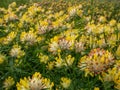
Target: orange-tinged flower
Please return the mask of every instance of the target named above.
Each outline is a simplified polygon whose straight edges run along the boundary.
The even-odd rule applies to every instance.
[[[88,56],[84,56],[84,58],[81,58],[79,62],[78,67],[82,70],[83,70],[88,74],[95,75],[105,71],[112,65],[114,64],[114,59],[113,55],[109,52],[102,49],[102,50],[98,48],[96,49],[91,50],[91,51]]]

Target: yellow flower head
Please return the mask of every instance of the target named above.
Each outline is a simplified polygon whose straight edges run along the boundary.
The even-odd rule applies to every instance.
[[[85,45],[84,47],[85,43],[79,41],[78,43],[76,40],[75,45],[75,51],[77,52],[81,52],[81,51],[85,50]]]
[[[43,82],[45,85],[47,89],[48,87],[48,90],[52,90],[52,88],[54,85],[54,83],[49,81],[51,80],[46,78],[42,80],[44,81]]]
[[[64,64],[64,62],[60,54],[61,53],[58,53],[58,57],[55,58],[55,62],[53,63],[55,63],[55,67],[61,68]]]
[[[84,57],[86,58],[81,58],[79,62],[78,66],[80,69],[85,71],[86,73],[91,74],[93,75],[98,74],[105,71],[106,70],[112,65],[114,64],[114,59],[113,55],[109,52],[102,49],[102,50],[98,48],[96,49],[91,50],[91,51],[88,56]]]
[[[109,23],[110,26],[112,27],[116,25],[116,20],[112,19]]]
[[[35,32],[33,32],[33,30],[28,31],[30,32],[22,32],[20,36],[20,39],[22,43],[26,43],[28,45],[33,45],[36,41],[37,43],[37,36]]]
[[[10,54],[12,57],[16,57],[19,58],[23,56],[24,56],[25,53],[22,49],[21,51],[21,47],[18,45],[13,45],[13,47],[10,52]]]
[[[54,67],[54,62],[48,62],[47,68],[48,70],[52,70]]]
[[[6,78],[3,84],[3,88],[5,88],[5,90],[9,90],[15,83],[14,79],[13,78],[9,76],[10,77]]]
[[[29,86],[29,82],[27,78],[25,76],[24,79],[20,79],[20,83],[19,81],[16,86],[17,88],[17,90],[30,90]]]
[[[106,22],[106,18],[104,16],[100,16],[99,19],[99,21],[103,23]]]
[[[94,90],[100,90],[99,87],[95,87]]]
[[[120,57],[120,45],[119,45],[116,52],[116,56],[119,57]]]
[[[0,64],[2,64],[5,60],[6,57],[4,56],[6,55],[0,54]]]
[[[39,56],[40,62],[42,62],[46,64],[48,62],[49,58],[47,55],[43,55],[41,52]]]
[[[4,41],[2,43],[6,45],[7,44],[8,44],[13,41],[14,37],[15,38],[17,34],[16,32],[10,32],[5,38],[4,37],[2,41]]]
[[[60,48],[63,50],[70,50],[72,48],[73,42],[74,41],[70,40],[70,38],[66,37],[67,38],[63,38],[59,39],[58,43]]]
[[[106,82],[107,81],[111,82],[111,81],[115,83],[115,86],[114,87],[119,90],[120,88],[120,60],[117,60],[113,68],[108,70],[106,73],[104,72],[101,74],[100,79],[102,82]]]
[[[68,55],[65,59],[65,65],[67,66],[71,66],[73,63],[75,59],[75,58],[70,55]]]
[[[113,81],[114,81],[115,77],[117,73],[116,69],[117,71],[117,68],[112,68],[114,69],[109,69],[106,74],[104,71],[99,78],[102,82],[110,81],[108,82]]]
[[[16,86],[17,86],[17,90],[40,90],[45,89],[52,90],[53,85],[54,86],[53,82],[50,82],[50,80],[46,78],[42,77],[42,76],[39,72],[35,72],[32,77],[33,78],[27,77],[29,78],[20,79],[20,83],[19,81]]]
[[[69,16],[73,16],[77,14],[78,8],[74,6],[68,8],[68,12]]]
[[[64,77],[61,78],[61,83],[62,87],[67,89],[69,87],[71,83],[71,79]]]
[[[16,2],[11,2],[13,3],[9,4],[9,8],[15,8],[16,6]]]
[[[54,54],[56,54],[59,48],[58,41],[59,37],[58,36],[54,36],[56,37],[52,38],[50,44],[49,42],[49,46],[48,50]]]
[[[38,90],[39,88],[39,90],[47,88],[46,87],[44,83],[43,84],[43,79],[41,74],[39,72],[35,72],[35,74],[33,74],[32,78],[28,81],[30,82],[29,86],[30,84],[30,89],[34,90]]]

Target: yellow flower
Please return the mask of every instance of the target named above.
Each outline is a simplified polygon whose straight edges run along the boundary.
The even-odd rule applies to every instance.
[[[0,64],[2,64],[5,60],[6,57],[4,56],[6,55],[0,54]]]
[[[109,23],[110,26],[112,27],[116,25],[116,20],[112,19]]]
[[[30,78],[30,88],[33,90],[39,90],[37,89],[41,90],[47,88],[49,89],[47,90],[52,90],[53,85],[54,86],[53,82],[50,82],[50,79],[44,78],[43,78],[39,72],[35,72],[35,73],[32,78],[31,80]]]
[[[24,56],[25,52],[21,50],[21,47],[17,45],[13,45],[13,47],[10,52],[10,54],[12,57],[16,57],[19,58],[23,56]]]
[[[101,74],[101,77],[99,78],[102,82],[106,82],[107,81],[111,82],[111,81],[115,83],[115,86],[114,87],[119,90],[120,90],[120,60],[117,60],[115,63],[113,68],[108,70],[105,74],[105,72]]]
[[[33,18],[32,18],[29,16],[28,15],[27,11],[25,14],[24,13],[20,19],[21,24],[24,25],[23,23],[25,23],[23,22],[29,23],[33,22]]]
[[[78,16],[82,17],[83,13],[83,10],[78,10],[77,13]]]
[[[56,19],[60,17],[60,16],[64,14],[64,11],[60,11],[54,14],[54,15]]]
[[[25,77],[24,79],[20,79],[20,83],[19,81],[16,86],[17,86],[17,90],[41,90],[45,89],[52,90],[52,88],[54,85],[54,83],[52,82],[50,82],[50,80],[46,78],[42,77],[42,76],[39,72],[35,72],[32,77],[33,78],[28,77],[28,78]]]
[[[22,28],[23,24],[23,23],[20,22],[18,25],[19,28]]]
[[[68,9],[68,13],[71,17],[72,16],[76,15],[78,9],[74,6],[73,7],[69,7]]]
[[[47,68],[48,70],[52,70],[54,68],[54,64],[56,63],[52,62],[48,62]]]
[[[95,87],[94,90],[100,90],[99,87]]]
[[[65,65],[67,66],[71,66],[73,63],[75,59],[75,58],[70,55],[68,55],[65,59]]]
[[[62,87],[67,89],[70,85],[71,83],[71,79],[64,77],[62,77],[61,80],[61,85],[64,86]]]
[[[101,39],[97,41],[97,45],[101,48],[106,46],[105,39]]]
[[[41,52],[39,56],[40,62],[47,64],[46,63],[48,62],[49,58],[47,55],[43,55]]]
[[[20,36],[20,39],[22,43],[26,43],[28,45],[33,45],[36,41],[37,43],[37,36],[35,32],[34,33],[32,27],[31,30],[28,32],[22,32]]]
[[[106,22],[106,18],[104,16],[100,16],[99,21],[103,23]]]
[[[57,55],[59,56],[55,58],[55,67],[61,68],[64,64],[63,59],[62,59],[60,54]]]
[[[59,37],[57,36],[56,36],[50,40],[51,42],[50,41],[48,50],[54,54],[56,54],[59,48],[58,41]]]
[[[40,6],[38,7],[37,8],[37,4],[35,4],[33,5],[28,8],[28,12],[30,16],[34,16],[39,12],[42,10]]]
[[[9,4],[9,8],[15,8],[16,6],[16,2],[11,2],[13,3]]]
[[[3,21],[2,17],[1,19],[0,17],[0,25],[2,25]]]
[[[18,12],[25,9],[27,5],[23,5],[25,6],[20,6],[17,8],[16,9],[17,13]]]
[[[19,81],[16,86],[17,86],[17,90],[30,90],[29,86],[29,82],[27,78],[25,76],[24,79],[20,79],[20,83]]]
[[[56,29],[59,27],[59,22],[57,21],[53,21],[55,22],[52,22],[53,27]]]
[[[90,33],[96,34],[96,31],[99,31],[95,29],[98,27],[94,24],[92,24],[88,23],[88,25],[84,28],[87,29],[87,33],[91,34]]]
[[[44,37],[39,36],[38,38],[37,36],[37,42],[39,43],[44,40]]]
[[[60,48],[63,50],[68,49],[69,50],[72,44],[69,40],[66,40],[65,38],[61,38],[63,39],[60,39],[58,43],[59,43]]]
[[[51,80],[46,78],[42,80],[44,81],[43,82],[45,85],[47,89],[48,87],[48,90],[54,90],[52,88],[54,85],[54,83],[49,81]]]
[[[4,45],[8,44],[13,41],[14,37],[15,38],[17,34],[16,32],[11,32],[4,38],[3,38],[2,42],[3,40],[3,44],[6,44]]]
[[[114,34],[112,34],[107,40],[108,44],[113,47],[116,46],[117,36]]]
[[[35,75],[34,73],[32,77],[29,81],[30,89],[33,90],[39,90],[37,89],[41,90],[46,88],[45,84],[43,83],[43,79],[41,74],[39,72],[35,72]]]
[[[115,81],[115,86],[114,87],[119,90],[120,90],[120,71],[116,73],[114,83]]]
[[[116,52],[116,56],[119,57],[120,57],[120,45],[119,45]]]
[[[76,40],[75,45],[75,50],[76,52],[80,52],[84,50],[85,50],[85,46],[84,45],[85,43],[79,41],[78,43]]]
[[[6,89],[4,90],[9,90],[14,84],[15,82],[13,78],[9,76],[10,77],[6,78],[3,84],[4,86],[2,87]]]
[[[113,55],[109,52],[102,49],[101,51],[98,47],[97,49],[95,49],[91,50],[91,51],[88,56],[84,56],[84,57],[80,59],[78,66],[80,69],[86,71],[84,72],[88,72],[86,73],[92,75],[100,74],[100,73],[105,71],[112,65],[113,65],[115,60],[114,59]]]
[[[59,49],[59,46],[57,42],[51,42],[49,45],[49,46],[48,50],[54,54],[56,54],[58,49]]]
[[[13,21],[18,19],[17,15],[11,11],[9,11],[9,13],[5,15],[4,16],[5,21],[6,19],[6,22]]]
[[[108,82],[113,81],[114,81],[115,77],[115,76],[117,73],[116,72],[116,68],[112,68],[114,69],[109,69],[106,74],[104,71],[99,78],[102,82],[110,81]]]

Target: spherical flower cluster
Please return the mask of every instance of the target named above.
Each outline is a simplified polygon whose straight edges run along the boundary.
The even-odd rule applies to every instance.
[[[54,37],[55,38],[52,38],[50,43],[49,44],[49,51],[55,53],[53,54],[57,53],[57,52],[59,49],[64,50],[70,50],[74,48],[74,44],[75,40],[78,36],[78,31],[75,29],[71,30],[68,30],[64,32],[59,35]]]
[[[99,48],[95,49],[91,50],[91,51],[88,56],[85,56],[80,59],[78,66],[80,69],[85,71],[86,75],[88,74],[92,75],[99,74],[102,72],[106,71],[111,65],[113,65],[115,60],[114,59],[113,55],[109,52]]]
[[[47,32],[48,28],[48,24],[47,20],[45,21],[46,20],[39,22],[40,23],[36,25],[36,27],[38,34],[41,34],[39,35],[44,34]]]
[[[56,54],[59,48],[58,41],[58,37],[56,35],[55,37],[51,39],[51,44],[50,42],[48,50],[54,54]]]
[[[25,55],[25,53],[22,49],[21,51],[21,46],[17,45],[13,45],[13,47],[10,51],[10,55],[11,57],[15,57],[19,58]]]
[[[22,32],[20,36],[20,39],[22,43],[26,43],[28,45],[33,45],[36,41],[37,43],[37,37],[36,33],[33,32],[33,30],[28,31],[30,32]]]
[[[32,78],[28,78],[20,79],[20,83],[19,81],[16,86],[17,86],[17,90],[24,90],[22,89],[27,90],[41,90],[45,89],[52,90],[52,88],[54,85],[54,83],[52,82],[50,82],[50,80],[46,78],[43,78],[41,74],[39,72],[35,72],[37,73],[33,74]]]

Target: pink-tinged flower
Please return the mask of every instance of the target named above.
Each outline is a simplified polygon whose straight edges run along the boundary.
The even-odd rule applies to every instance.
[[[91,50],[91,51],[88,56],[85,56],[80,59],[78,66],[80,69],[85,71],[86,75],[88,74],[93,75],[100,74],[100,73],[105,71],[112,65],[113,65],[115,60],[114,59],[113,55],[109,52],[102,49],[102,50],[98,48],[96,49]]]

